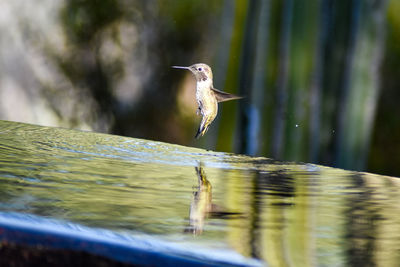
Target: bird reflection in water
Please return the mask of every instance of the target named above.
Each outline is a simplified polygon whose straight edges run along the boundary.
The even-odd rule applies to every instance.
[[[197,191],[193,192],[193,197],[190,208],[189,219],[189,226],[184,231],[188,233],[193,233],[194,235],[198,235],[202,233],[206,217],[212,210],[212,187],[211,183],[207,179],[203,167],[201,163],[195,168],[198,180],[198,184]]]
[[[228,211],[224,208],[220,206],[216,205],[212,203],[212,187],[211,183],[207,179],[201,161],[195,169],[198,180],[198,186],[195,192],[193,192],[193,198],[190,206],[189,219],[189,224],[186,228],[184,232],[187,233],[192,233],[193,235],[197,235],[202,234],[206,218],[210,217],[214,218],[227,219],[231,219],[240,218],[242,215],[242,213]]]

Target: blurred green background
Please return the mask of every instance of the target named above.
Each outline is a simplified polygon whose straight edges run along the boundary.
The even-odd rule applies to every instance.
[[[400,176],[400,111],[397,102],[400,97],[400,2],[395,0],[255,0],[251,1],[237,0],[169,0],[114,1],[110,0],[64,0],[12,1],[0,0],[0,119],[118,134],[224,151],[271,157],[284,160],[310,162],[350,169]],[[189,65],[199,62],[208,63],[213,68],[215,88],[246,96],[243,100],[220,104],[219,115],[204,138],[193,140],[201,117],[196,116],[195,85],[190,73],[181,70],[171,69],[171,65]]]

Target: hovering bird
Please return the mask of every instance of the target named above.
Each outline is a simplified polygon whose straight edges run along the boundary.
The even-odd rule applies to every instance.
[[[196,98],[198,106],[197,114],[201,113],[202,117],[202,120],[199,127],[195,137],[197,139],[202,136],[206,133],[210,125],[215,118],[217,114],[218,110],[218,103],[221,102],[242,98],[242,97],[224,92],[216,89],[213,86],[213,77],[211,68],[207,65],[202,63],[197,63],[199,64],[194,64],[188,67],[180,66],[172,66],[173,68],[186,69],[192,72],[195,77],[197,82],[196,87]]]

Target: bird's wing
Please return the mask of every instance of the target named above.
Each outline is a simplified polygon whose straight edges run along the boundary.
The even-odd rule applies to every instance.
[[[215,96],[218,102],[222,102],[236,99],[240,99],[243,98],[243,97],[228,93],[218,90],[214,88],[211,88],[214,93]]]

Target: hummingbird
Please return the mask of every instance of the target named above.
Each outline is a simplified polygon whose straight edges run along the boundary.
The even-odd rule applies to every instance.
[[[202,136],[206,133],[210,125],[217,115],[218,109],[218,103],[221,102],[242,98],[242,97],[215,89],[213,85],[213,77],[211,68],[206,64],[202,63],[198,63],[187,67],[183,66],[172,66],[172,68],[185,69],[191,71],[194,76],[196,80],[196,99],[198,104],[197,115],[202,114],[202,119],[199,127],[195,137],[197,139]]]

